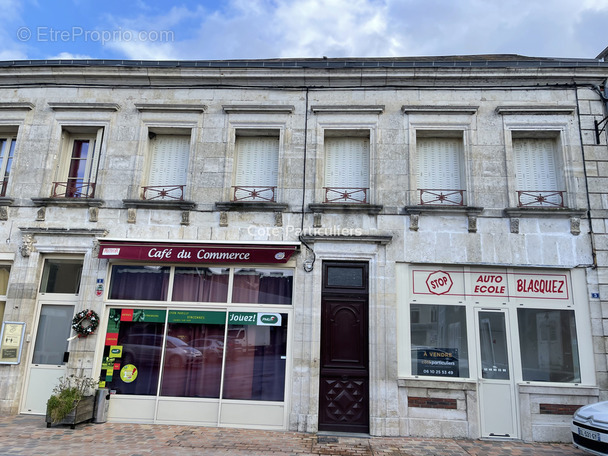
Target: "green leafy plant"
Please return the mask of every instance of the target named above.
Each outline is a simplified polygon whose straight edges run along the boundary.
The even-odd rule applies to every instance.
[[[62,377],[57,385],[53,390],[53,394],[47,402],[47,411],[53,423],[57,423],[63,420],[71,411],[75,409],[80,401],[84,396],[92,394],[97,382],[94,378],[83,376],[78,376],[72,375]]]

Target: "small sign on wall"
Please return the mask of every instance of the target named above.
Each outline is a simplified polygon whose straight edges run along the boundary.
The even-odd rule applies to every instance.
[[[19,364],[21,356],[23,343],[25,332],[25,322],[15,322],[5,321],[2,326],[2,330],[0,334],[0,364]]]

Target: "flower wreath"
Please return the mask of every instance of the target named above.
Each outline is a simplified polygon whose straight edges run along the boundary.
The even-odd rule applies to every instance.
[[[72,328],[78,335],[78,337],[85,337],[93,333],[99,324],[99,315],[93,310],[86,309],[77,313],[74,317],[72,321]]]

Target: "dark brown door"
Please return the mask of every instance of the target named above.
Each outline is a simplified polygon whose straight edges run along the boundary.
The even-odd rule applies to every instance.
[[[369,374],[368,351],[368,263],[334,262],[323,262],[323,273],[321,339],[320,394],[319,430],[365,433],[369,433]]]

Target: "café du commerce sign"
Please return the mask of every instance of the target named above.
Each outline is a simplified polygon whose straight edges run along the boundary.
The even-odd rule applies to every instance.
[[[261,244],[201,243],[169,243],[145,241],[120,241],[100,240],[99,258],[129,260],[180,263],[241,263],[274,264],[286,263],[298,249],[299,245],[295,243],[290,244],[286,243],[278,244],[271,243]]]

